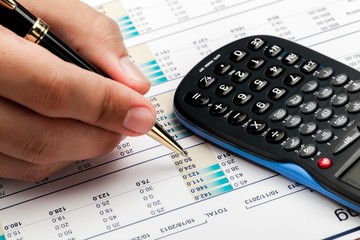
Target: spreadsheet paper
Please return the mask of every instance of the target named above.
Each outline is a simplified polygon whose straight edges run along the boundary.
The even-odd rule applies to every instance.
[[[35,183],[27,183],[0,178],[0,240],[50,239],[54,240],[97,239],[124,239],[128,240],[167,239],[355,239],[360,237],[360,215],[309,189],[278,174],[246,161],[199,138],[187,130],[176,120],[173,110],[173,97],[175,89],[186,73],[200,60],[218,48],[239,38],[259,34],[273,35],[297,42],[359,70],[360,66],[360,0],[300,0],[123,0],[84,0],[87,4],[108,16],[118,23],[131,58],[153,84],[146,96],[156,109],[158,122],[190,153],[186,158],[175,154],[147,136],[124,139],[110,154],[94,159],[80,159],[71,166]]]

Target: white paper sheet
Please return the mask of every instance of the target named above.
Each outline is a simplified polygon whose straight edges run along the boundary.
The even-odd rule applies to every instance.
[[[275,35],[295,41],[334,58],[360,70],[360,0],[300,0],[150,0],[85,0],[88,4],[112,18],[119,24],[131,57],[152,82],[153,86],[147,95],[157,110],[158,120],[189,152],[189,158],[181,158],[147,136],[126,139],[107,155],[96,159],[80,160],[68,168],[35,184],[0,179],[0,240],[55,239],[142,239],[354,239],[360,237],[360,219],[359,215],[309,189],[270,171],[254,165],[212,145],[194,136],[180,125],[175,118],[172,109],[172,98],[176,87],[188,70],[206,55],[224,44],[242,37],[257,34]]]

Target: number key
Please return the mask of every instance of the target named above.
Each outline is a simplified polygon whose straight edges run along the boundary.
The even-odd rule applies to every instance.
[[[285,95],[287,91],[285,88],[281,87],[275,87],[271,89],[268,94],[269,98],[271,98],[273,100],[278,100],[285,96]]]
[[[252,90],[258,92],[262,90],[268,85],[268,81],[263,79],[255,79],[255,80],[251,82],[250,87]]]
[[[270,109],[271,105],[272,104],[267,101],[259,101],[255,103],[252,108],[252,111],[257,114],[263,114],[267,112]]]
[[[252,95],[250,93],[240,92],[242,93],[238,93],[234,98],[234,103],[240,106],[242,106],[246,104],[252,99]]]
[[[228,95],[233,91],[234,87],[231,85],[225,84],[221,84],[216,90],[216,94],[221,97],[224,97]]]

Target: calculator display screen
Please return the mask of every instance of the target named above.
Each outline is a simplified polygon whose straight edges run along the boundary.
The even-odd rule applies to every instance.
[[[347,183],[360,190],[360,160],[359,160],[351,167],[341,176],[340,180]]]

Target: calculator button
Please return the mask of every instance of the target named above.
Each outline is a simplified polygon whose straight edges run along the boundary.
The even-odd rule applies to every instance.
[[[251,82],[249,87],[254,91],[258,92],[262,90],[268,85],[268,81],[263,79],[256,79]]]
[[[252,111],[255,113],[261,115],[259,114],[263,114],[265,113],[270,109],[271,105],[269,102],[265,101],[259,101],[255,103],[252,107]]]
[[[338,154],[345,150],[357,141],[360,137],[360,133],[358,127],[360,126],[356,127],[349,132],[348,131],[347,135],[342,138],[335,148],[333,152],[334,155]]]
[[[239,111],[235,111],[231,112],[231,113],[228,118],[229,123],[233,125],[239,125],[245,122],[246,118],[247,118],[247,114],[243,112]]]
[[[252,50],[258,50],[265,45],[266,42],[263,39],[259,38],[254,38],[253,40],[248,43],[248,48]]]
[[[270,119],[270,120],[275,122],[280,121],[286,118],[287,114],[287,111],[283,108],[281,108],[276,110],[271,114]]]
[[[273,65],[266,69],[265,73],[266,75],[267,76],[271,78],[275,78],[279,76],[283,71],[284,70],[283,67],[282,67],[278,65]]]
[[[247,65],[248,67],[249,68],[253,70],[257,70],[261,68],[266,62],[266,60],[262,58],[258,57],[253,57],[255,58],[250,59]]]
[[[278,143],[284,140],[286,136],[286,134],[282,129],[276,128],[272,128],[274,129],[270,129],[266,134],[265,138],[267,142],[272,143]]]
[[[245,80],[249,78],[250,74],[248,71],[242,70],[239,70],[235,71],[232,75],[231,79],[236,83],[240,83],[245,81]]]
[[[293,87],[291,86],[296,86],[298,84],[303,80],[303,76],[299,74],[295,73],[294,73],[287,75],[284,79],[284,83],[287,85]]]
[[[239,62],[245,58],[248,54],[246,51],[240,50],[234,50],[230,55],[230,57],[229,57],[231,61],[235,62]]]
[[[316,91],[319,87],[319,83],[317,81],[313,80],[311,80],[302,87],[301,90],[304,93],[312,93]]]
[[[295,107],[299,106],[302,102],[303,101],[303,97],[299,94],[298,94],[291,96],[286,102],[286,106],[291,107]]]
[[[289,151],[295,150],[297,148],[301,145],[301,139],[298,137],[290,137],[290,138],[286,140],[285,144],[283,145],[283,149]]]
[[[302,122],[302,120],[301,116],[297,115],[293,115],[295,116],[291,116],[285,123],[285,127],[288,128],[295,128],[299,126]]]
[[[326,87],[322,89],[322,91],[321,89],[317,95],[317,99],[321,100],[325,100],[330,98],[334,93],[334,90],[330,87]]]
[[[317,124],[314,122],[309,122],[307,123],[306,123],[300,126],[300,134],[306,136],[313,134],[317,129]]]
[[[352,82],[347,89],[348,92],[350,93],[354,93],[360,91],[360,80],[356,80]]]
[[[204,88],[208,88],[214,84],[216,80],[216,78],[210,75],[206,75],[199,79],[198,84],[199,87]]]
[[[216,92],[217,95],[221,97],[225,97],[229,95],[234,89],[235,88],[231,85],[227,84],[221,84],[221,85],[217,87]]]
[[[308,158],[314,155],[317,151],[317,147],[313,144],[307,144],[300,150],[299,155],[300,157],[304,158]]]
[[[220,63],[215,66],[214,71],[217,75],[224,75],[230,71],[232,67],[232,65],[228,63]]]
[[[320,158],[317,163],[318,167],[322,169],[327,169],[331,167],[332,165],[332,161],[328,158]]]
[[[354,100],[356,101],[351,102],[348,108],[347,107],[347,112],[350,113],[359,113],[360,111],[360,100]]]
[[[333,68],[329,67],[326,67],[321,70],[320,71],[317,76],[318,79],[321,80],[325,80],[330,78],[330,76],[331,78],[334,72]]]
[[[316,136],[315,141],[318,143],[323,143],[327,142],[331,140],[333,136],[333,132],[329,129],[325,129],[321,130],[319,134]]]
[[[316,117],[316,120],[321,121],[325,121],[330,119],[333,115],[333,110],[330,108],[325,108],[321,109],[318,113],[317,111]]]
[[[346,115],[339,115],[333,119],[331,123],[331,126],[334,128],[339,128],[343,127],[348,123],[349,119]]]
[[[284,49],[277,45],[272,45],[272,46],[267,48],[264,53],[265,53],[266,56],[273,58],[278,56],[283,50]]]
[[[302,106],[301,111],[301,113],[306,114],[314,113],[318,108],[318,106],[317,102],[313,101],[311,101],[306,103]]]
[[[278,100],[285,96],[285,95],[287,92],[288,91],[284,88],[280,87],[275,87],[271,89],[268,93],[268,97],[273,100]]]
[[[307,60],[309,61],[306,61],[301,65],[300,70],[305,73],[311,73],[315,71],[318,68],[319,64],[315,61],[311,60]]]
[[[234,103],[240,106],[242,106],[246,104],[252,99],[252,95],[250,93],[240,92],[242,93],[238,93],[234,98]]]
[[[205,106],[210,100],[210,99],[208,95],[204,93],[196,92],[192,91],[192,92],[187,93],[185,97],[185,101],[190,104],[197,107]]]
[[[257,119],[253,120],[252,120],[248,123],[247,128],[246,128],[249,133],[254,134],[259,134],[264,131],[266,127],[266,123],[265,122],[261,120],[255,120]]]
[[[292,52],[287,54],[283,57],[282,62],[285,64],[290,66],[295,64],[300,58],[301,56],[295,53]]]
[[[345,105],[348,102],[349,98],[347,94],[340,94],[336,96],[334,96],[336,97],[332,99],[332,106],[336,107],[340,107]]]
[[[217,103],[212,104],[212,105],[209,110],[210,113],[215,116],[219,116],[224,115],[228,108],[228,105],[224,103],[217,102]]]
[[[347,74],[343,73],[336,75],[332,81],[331,82],[333,86],[342,86],[348,82],[348,78],[349,79]]]

